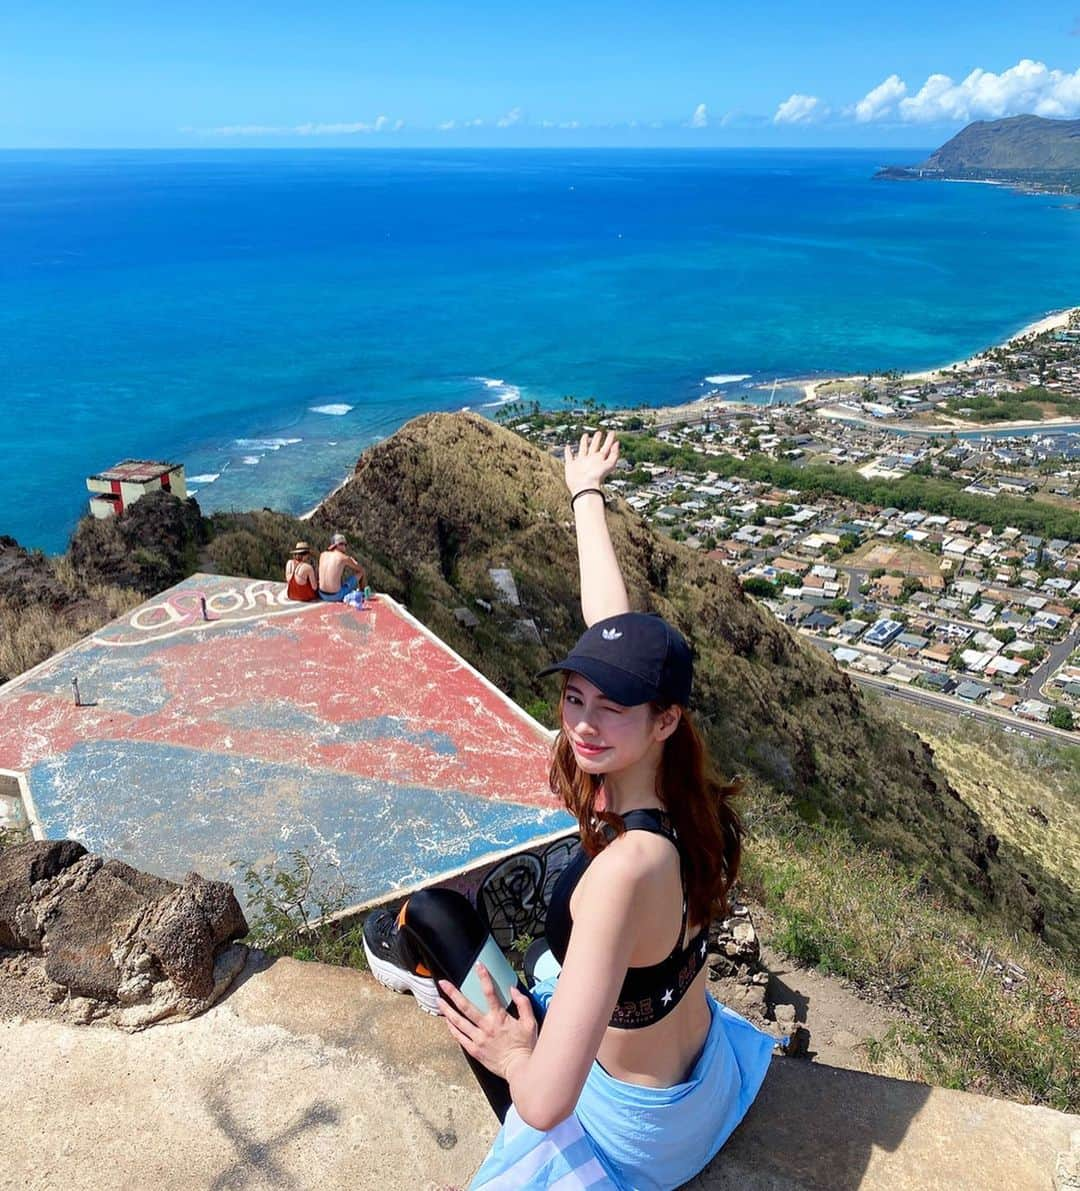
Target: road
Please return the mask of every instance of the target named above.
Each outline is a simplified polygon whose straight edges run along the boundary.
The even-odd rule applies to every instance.
[[[1035,686],[1034,678],[1028,682],[1029,695],[1039,695],[1055,672],[1068,658],[1071,653],[1080,643],[1080,626],[1071,632],[1063,641],[1051,647],[1047,657],[1040,665],[1042,677]]]
[[[892,680],[864,674],[846,668],[847,676],[861,686],[872,688],[886,697],[900,698],[913,703],[941,710],[989,724],[993,723],[1010,728],[1017,733],[1061,743],[1075,744],[1079,741],[1076,733],[1054,728],[1045,724],[1023,720],[995,708],[978,706],[974,707],[960,700],[898,683]],[[812,637],[811,642],[821,648],[834,648],[836,643]]]

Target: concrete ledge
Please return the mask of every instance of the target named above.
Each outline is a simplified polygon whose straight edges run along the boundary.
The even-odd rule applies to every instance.
[[[442,1022],[419,1013],[410,998],[393,996],[361,973],[286,960],[271,963],[255,958],[227,999],[198,1019],[127,1036],[105,1027],[77,1028],[39,1019],[0,1022],[0,1091],[5,1139],[0,1188],[98,1190],[106,1173],[109,1186],[136,1191],[199,1188],[448,1189],[466,1186],[495,1134],[495,1122]],[[1063,1114],[790,1060],[776,1060],[762,1093],[744,1124],[709,1170],[690,1185],[700,1191],[799,1191],[803,1188],[978,1191],[1050,1191],[1057,1155],[1067,1149],[1080,1120]]]

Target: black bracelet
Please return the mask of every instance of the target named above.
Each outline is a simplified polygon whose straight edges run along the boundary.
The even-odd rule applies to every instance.
[[[580,496],[588,494],[596,494],[600,495],[606,507],[606,499],[603,490],[599,488],[587,488],[577,492],[571,497],[570,506],[572,510],[576,501]]]

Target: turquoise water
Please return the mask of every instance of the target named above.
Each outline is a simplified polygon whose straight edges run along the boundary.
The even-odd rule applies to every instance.
[[[183,460],[204,509],[265,505],[303,512],[347,473],[362,447],[426,410],[485,409],[515,397],[550,405],[569,395],[626,404],[684,401],[709,391],[708,376],[745,376],[722,386],[734,395],[781,376],[942,364],[1001,339],[1050,310],[1080,302],[1080,214],[1057,198],[1018,195],[992,186],[873,182],[884,152],[253,151],[204,153],[0,153],[0,469],[1,531],[48,550],[60,550],[85,501],[84,476],[128,455]]]

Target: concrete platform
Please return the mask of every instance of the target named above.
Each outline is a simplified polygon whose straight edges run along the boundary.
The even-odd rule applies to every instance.
[[[391,599],[381,596],[363,612],[344,605],[288,602],[282,584],[197,574],[0,689],[0,770],[22,776],[26,813],[38,838],[75,837],[91,850],[177,880],[193,868],[206,877],[236,881],[235,860],[262,865],[297,850],[340,871],[353,905],[372,904],[396,892],[474,872],[527,848],[540,849],[575,825],[547,791],[549,734]],[[77,680],[83,707],[74,704],[72,680]]]
[[[73,1027],[48,1021],[0,1022],[0,1087],[4,1144],[0,1188],[24,1191],[96,1191],[105,1184],[120,1191],[211,1189],[381,1190],[389,1187],[443,1191],[466,1186],[496,1133],[495,1121],[444,1026],[358,972],[280,960],[262,969],[253,961],[244,979],[225,1000],[201,1018],[128,1036],[105,1027]],[[697,1191],[1052,1191],[1057,1160],[1080,1135],[1080,1118],[1040,1109],[787,1059],[775,1059],[762,1092],[743,1124],[708,1170],[689,1185]]]

